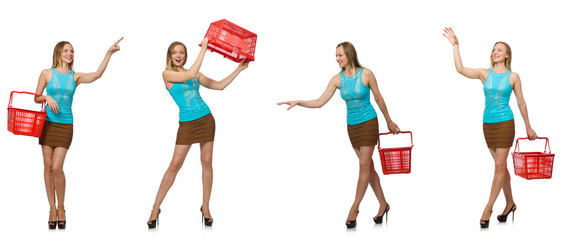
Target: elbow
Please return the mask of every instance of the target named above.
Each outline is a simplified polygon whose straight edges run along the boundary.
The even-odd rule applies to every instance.
[[[463,74],[463,68],[461,68],[457,67],[456,70],[459,74]]]

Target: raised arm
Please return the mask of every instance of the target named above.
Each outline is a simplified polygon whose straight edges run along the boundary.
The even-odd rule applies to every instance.
[[[248,67],[249,63],[245,62],[241,62],[237,68],[229,75],[227,77],[220,81],[216,81],[210,78],[209,78],[200,72],[198,73],[197,77],[201,85],[202,85],[207,88],[215,90],[222,90],[226,88],[238,75],[238,74],[244,70]]]
[[[325,91],[324,92],[318,99],[314,100],[302,101],[304,100],[297,100],[281,102],[278,102],[277,105],[278,105],[286,104],[290,106],[286,109],[289,110],[295,106],[299,105],[298,106],[310,108],[319,108],[325,105],[332,97],[335,91],[339,86],[340,77],[339,74],[338,74],[331,79]]]
[[[384,116],[387,123],[387,126],[390,132],[392,132],[395,134],[399,132],[400,130],[397,125],[392,120],[388,112],[384,99],[380,93],[376,79],[373,73],[368,69],[364,69],[363,74],[365,75],[363,76],[367,81],[367,85],[371,90],[374,96],[375,101],[381,110],[381,111]]]
[[[476,79],[480,79],[483,84],[488,73],[488,69],[476,69],[465,67],[463,66],[460,54],[459,42],[457,36],[451,28],[445,28],[443,35],[450,41],[453,46],[454,59],[456,71],[467,78]]]
[[[116,52],[120,50],[119,42],[124,38],[122,37],[110,47],[101,63],[96,72],[86,73],[75,73],[76,83],[77,85],[81,83],[89,83],[93,82],[98,79],[102,76],[107,66],[112,55]]]
[[[520,77],[517,73],[512,72],[510,75],[510,82],[513,82],[513,87],[514,93],[517,99],[517,103],[523,119],[525,123],[527,135],[529,139],[534,140],[537,138],[537,134],[535,132],[531,127],[528,115],[526,103],[523,96]]]
[[[207,49],[208,39],[204,38],[201,43],[201,48],[200,53],[199,53],[197,58],[191,67],[185,72],[178,72],[170,70],[164,70],[163,75],[164,81],[172,83],[180,82],[184,82],[192,79],[196,77],[199,73],[200,68],[202,64],[203,59]]]

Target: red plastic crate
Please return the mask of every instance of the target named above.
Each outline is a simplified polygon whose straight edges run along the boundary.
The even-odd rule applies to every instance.
[[[222,55],[226,58],[230,59],[236,62],[240,62],[246,59],[246,61],[254,61],[255,48],[256,46],[257,35],[225,19],[211,23],[205,36],[209,39],[208,45],[207,49],[212,52],[216,52]]]
[[[42,131],[45,119],[47,114],[45,111],[45,103],[43,103],[41,107],[41,111],[35,111],[16,108],[12,108],[13,93],[21,93],[35,95],[37,94],[26,92],[11,91],[10,98],[8,108],[8,113],[7,126],[9,131],[17,135],[23,135],[37,137],[41,136]]]
[[[518,138],[516,142],[516,146],[512,154],[514,163],[514,170],[516,175],[524,178],[529,180],[534,179],[550,179],[552,176],[553,166],[553,162],[555,154],[552,154],[551,151],[548,138],[544,137],[540,137],[537,139],[544,139],[546,140],[544,152],[519,152],[519,140],[530,139],[528,138]],[[548,146],[548,154],[546,150]]]
[[[380,136],[383,135],[391,134],[391,132],[379,134],[378,147],[382,168],[385,175],[392,174],[407,173],[411,173],[411,153],[413,145],[413,137],[410,131],[399,132],[402,133],[409,133],[411,138],[411,146],[407,147],[389,148],[381,148],[380,143]]]

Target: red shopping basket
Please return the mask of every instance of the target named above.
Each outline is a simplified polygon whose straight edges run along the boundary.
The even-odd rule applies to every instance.
[[[378,147],[382,167],[384,175],[392,174],[407,173],[411,173],[411,153],[413,145],[413,137],[410,131],[402,131],[398,133],[409,133],[411,138],[411,146],[406,147],[388,148],[381,148],[380,143],[380,136],[384,135],[391,134],[391,132],[379,134]]]
[[[10,95],[9,103],[8,108],[8,131],[9,131],[17,135],[23,135],[37,137],[41,135],[45,119],[47,114],[45,111],[45,103],[42,102],[41,111],[35,111],[16,108],[12,107],[13,94],[15,93],[36,95],[41,96],[33,93],[27,92],[12,91]]]
[[[236,62],[240,62],[246,59],[246,61],[255,61],[254,57],[257,35],[225,19],[211,23],[205,37],[209,39],[208,46],[208,50],[219,53],[225,57]]]
[[[550,179],[552,176],[553,166],[553,162],[555,154],[552,154],[551,151],[548,138],[544,137],[538,137],[538,139],[544,139],[546,140],[544,152],[519,152],[519,140],[524,140],[530,138],[517,138],[516,145],[514,151],[512,154],[514,163],[514,170],[516,175],[524,178],[529,180],[534,179]],[[548,146],[548,154],[546,150]]]

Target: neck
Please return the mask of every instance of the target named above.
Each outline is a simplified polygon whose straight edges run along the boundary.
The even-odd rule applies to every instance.
[[[353,76],[357,73],[358,69],[353,67],[348,66],[344,69],[346,70],[342,70],[345,75],[349,76]]]
[[[62,73],[63,72],[69,72],[72,70],[68,67],[70,66],[66,63],[62,63],[62,65],[56,68],[56,70]]]
[[[493,71],[497,73],[507,72],[508,70],[504,63],[500,64],[496,64],[496,65],[492,67]]]

